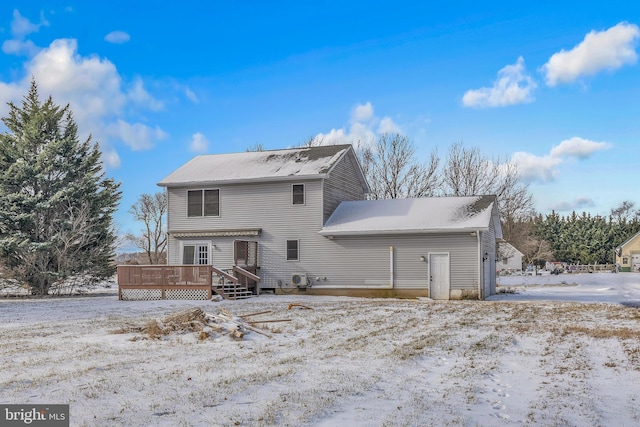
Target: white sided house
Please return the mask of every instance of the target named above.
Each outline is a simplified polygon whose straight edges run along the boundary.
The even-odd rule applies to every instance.
[[[279,293],[289,293],[405,297],[423,296],[438,299],[482,298],[495,293],[496,273],[496,239],[502,237],[495,196],[452,197],[386,200],[366,200],[368,186],[351,145],[338,145],[255,152],[197,156],[157,184],[165,187],[168,195],[168,265],[211,265],[217,270],[232,271],[235,265],[253,273],[261,279],[254,292],[270,290]]]
[[[510,273],[511,272],[521,272],[523,265],[523,253],[506,241],[498,242],[498,258],[496,264],[497,271]]]

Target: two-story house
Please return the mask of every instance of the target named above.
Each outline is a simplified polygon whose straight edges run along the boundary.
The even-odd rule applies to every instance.
[[[366,200],[368,186],[353,148],[349,144],[255,152],[197,156],[157,184],[165,187],[168,195],[168,263],[175,265],[193,264],[212,265],[220,269],[230,269],[235,263],[251,268],[260,278],[259,289],[285,293],[294,293],[376,296],[428,296],[438,299],[463,298],[483,298],[495,292],[495,243],[501,232],[495,196],[390,200]]]

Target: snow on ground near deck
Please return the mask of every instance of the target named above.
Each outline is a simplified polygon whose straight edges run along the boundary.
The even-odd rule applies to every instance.
[[[640,310],[627,303],[640,300],[640,275],[629,273],[519,277],[500,277],[501,285],[520,289],[520,293],[494,296],[492,301],[437,301],[265,295],[244,302],[170,301],[119,302],[113,289],[91,296],[44,299],[0,300],[0,403],[69,403],[72,426],[274,426],[632,426],[640,423]],[[133,339],[141,334],[112,334],[115,329],[144,325],[148,321],[193,306],[214,314],[223,306],[237,315],[272,310],[255,318],[292,320],[262,325],[273,332],[272,339],[250,332],[243,341],[232,341],[228,336],[199,342],[194,334],[173,335],[161,340]],[[312,306],[314,310],[287,309],[292,301]]]

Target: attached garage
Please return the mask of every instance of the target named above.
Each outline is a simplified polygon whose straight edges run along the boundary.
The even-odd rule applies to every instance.
[[[427,296],[433,299],[448,299],[483,298],[495,293],[496,279],[496,239],[501,237],[501,229],[495,196],[460,197],[351,201],[342,202],[319,233],[335,245],[331,257],[331,276],[336,278],[341,290],[365,288],[369,290],[380,289],[387,283],[394,296]],[[313,286],[314,294],[330,287],[321,282]],[[365,286],[351,277],[366,277]],[[382,256],[384,247],[389,247],[388,261]]]

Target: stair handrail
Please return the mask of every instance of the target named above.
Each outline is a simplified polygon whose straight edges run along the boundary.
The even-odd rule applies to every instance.
[[[211,266],[212,271],[216,273],[218,275],[223,277],[236,284],[240,283],[238,278],[215,267]]]
[[[233,267],[233,271],[239,278],[242,277],[244,282],[243,284],[249,289],[249,280],[255,282],[255,291],[256,295],[260,295],[260,287],[259,285],[260,281],[260,277],[248,271],[241,267],[234,265]]]
[[[260,282],[260,277],[236,265],[233,268],[234,273],[238,273],[238,275],[241,275],[254,281],[258,283]]]

